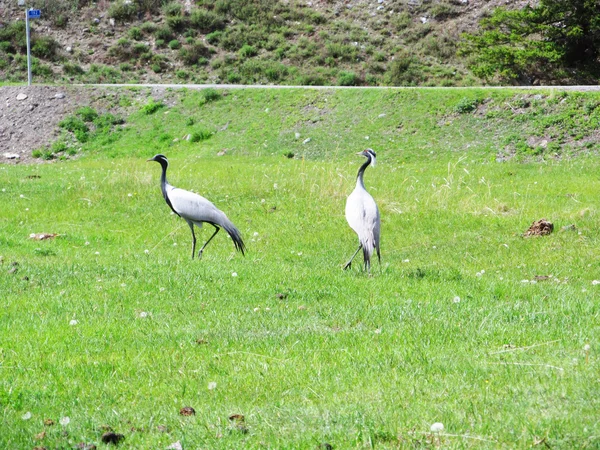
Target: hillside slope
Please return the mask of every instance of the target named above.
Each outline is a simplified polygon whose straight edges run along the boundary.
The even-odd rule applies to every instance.
[[[38,0],[30,3],[42,10],[42,19],[33,21],[34,80],[68,82],[187,82],[204,83],[324,85],[426,85],[459,86],[482,84],[465,67],[465,61],[455,55],[462,32],[476,29],[479,19],[500,5],[512,8],[521,7],[533,1],[479,0],[375,0],[286,2],[273,0],[229,0],[179,1],[91,2],[84,0]],[[21,81],[26,79],[23,9],[13,1],[1,1],[0,9],[0,80]]]

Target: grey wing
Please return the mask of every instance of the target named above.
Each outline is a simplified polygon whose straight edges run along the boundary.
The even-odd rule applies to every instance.
[[[223,227],[232,239],[236,248],[244,254],[245,250],[245,245],[239,231],[226,215],[207,199],[197,194],[181,189],[173,188],[167,192],[174,211],[189,223],[195,224],[201,228],[203,221],[218,226]]]
[[[205,198],[197,194],[178,188],[174,188],[168,192],[169,199],[175,212],[185,219],[194,223],[199,226],[204,222],[222,225],[228,220],[224,213],[217,208],[214,204]]]

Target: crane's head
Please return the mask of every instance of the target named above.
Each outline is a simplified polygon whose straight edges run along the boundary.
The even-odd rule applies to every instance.
[[[361,155],[367,157],[370,161],[371,162],[371,166],[375,166],[376,162],[376,153],[371,148],[368,148],[356,154]]]
[[[147,160],[148,162],[150,161],[154,161],[158,162],[163,166],[165,167],[168,166],[168,162],[167,157],[161,154],[157,154],[152,158]]]

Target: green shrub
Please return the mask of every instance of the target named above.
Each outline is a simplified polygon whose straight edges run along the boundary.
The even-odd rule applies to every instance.
[[[223,35],[223,31],[215,31],[210,33],[205,36],[206,41],[212,45],[218,45]]]
[[[75,136],[78,141],[82,143],[88,142],[89,138],[89,133],[81,130],[75,130],[74,133]]]
[[[164,41],[168,41],[172,40],[174,36],[172,31],[171,30],[168,26],[162,26],[155,29],[154,35],[156,39],[160,39]]]
[[[198,142],[209,139],[212,135],[212,132],[202,129],[192,132],[190,135],[189,141],[193,143]]]
[[[68,75],[74,76],[83,74],[85,73],[84,69],[80,66],[74,63],[70,62],[65,62],[63,65],[63,72]]]
[[[53,143],[52,142],[51,149],[54,153],[58,153],[66,151],[68,147],[66,143],[62,140],[58,140]]]
[[[145,105],[141,108],[141,112],[146,115],[150,115],[155,113],[156,112],[160,109],[165,107],[165,105],[161,102],[156,102],[151,98],[146,105]]]
[[[437,20],[440,21],[457,16],[459,13],[457,9],[453,6],[447,3],[441,2],[436,2],[429,10],[429,14]]]
[[[218,30],[222,30],[225,26],[225,22],[223,18],[214,12],[203,9],[194,9],[191,14],[189,20],[190,26],[205,34],[213,32]]]
[[[115,83],[121,80],[121,75],[119,71],[111,67],[105,65],[95,64],[91,64],[87,74],[87,78],[90,83]]]
[[[92,108],[88,106],[83,106],[85,107],[81,107],[75,111],[75,114],[81,118],[84,122],[93,122],[98,117],[98,113]]]
[[[194,44],[188,45],[181,48],[179,52],[179,56],[183,62],[187,65],[193,65],[199,62],[200,58],[206,58],[210,57],[210,50],[206,46],[199,42],[195,42]]]
[[[337,59],[341,59],[345,61],[355,61],[357,53],[357,48],[354,46],[338,43],[331,43],[326,45],[326,55]]]
[[[480,100],[475,99],[471,99],[464,97],[458,103],[454,108],[454,111],[460,114],[470,113],[476,110]]]
[[[190,76],[188,72],[184,70],[177,70],[175,74],[177,78],[184,80],[185,80],[189,79],[189,75]]]
[[[203,103],[208,103],[217,101],[221,99],[222,98],[222,94],[217,90],[213,88],[205,88],[207,89],[202,89],[200,92],[201,98],[202,96]]]
[[[23,53],[26,51],[26,38],[25,21],[17,21],[0,28],[0,42],[7,42],[9,45],[5,44],[5,51],[8,53],[15,53],[19,51]]]
[[[383,53],[379,52],[374,54],[373,59],[378,62],[383,62],[387,60],[387,55]]]
[[[89,127],[82,119],[72,115],[67,117],[59,122],[58,126],[66,130],[74,133],[78,131],[85,133],[89,132]]]
[[[128,30],[128,33],[127,33],[130,38],[137,41],[141,40],[143,38],[143,34],[140,28],[136,27],[133,27]]]
[[[52,24],[57,28],[62,29],[66,28],[67,25],[69,20],[69,16],[65,14],[58,14],[58,15],[51,17]]]
[[[340,86],[355,86],[359,84],[359,79],[357,75],[353,72],[341,72],[339,75],[337,83]]]
[[[229,72],[225,77],[228,83],[235,84],[241,82],[242,78],[240,74],[236,72]]]
[[[137,55],[141,55],[149,51],[149,46],[144,43],[137,43],[133,46],[132,50],[133,54]]]
[[[274,82],[280,81],[287,77],[289,70],[285,65],[280,63],[274,62],[270,62],[265,69],[264,73],[266,77],[269,81]]]
[[[239,51],[239,55],[243,58],[247,58],[255,56],[259,53],[258,52],[256,48],[250,45],[246,44],[245,43]]]
[[[388,85],[399,86],[407,85],[410,86],[419,84],[423,79],[423,73],[418,61],[415,57],[405,54],[396,55],[396,59],[390,64],[386,73],[386,81]]]
[[[35,35],[32,39],[31,46],[31,54],[37,57],[52,60],[56,59],[58,50],[60,46],[58,42],[53,38],[49,36],[39,36]]]
[[[162,68],[160,64],[156,63],[152,63],[151,68],[155,73],[161,73],[163,69]]]
[[[122,124],[126,121],[123,118],[109,113],[97,116],[93,121],[94,124],[97,130],[107,130],[111,129],[111,128],[116,125]]]
[[[147,21],[142,24],[140,28],[142,32],[148,34],[152,34],[156,31],[157,27],[155,23],[151,21]]]
[[[188,117],[186,120],[186,126],[191,126],[195,124],[195,119],[192,117]]]
[[[128,72],[132,70],[133,70],[133,66],[131,64],[127,63],[122,63],[119,65],[119,69],[123,72]]]
[[[163,14],[167,17],[172,17],[181,16],[182,14],[182,5],[176,1],[165,4],[162,9]]]
[[[161,48],[165,46],[165,41],[162,39],[157,39],[155,42],[155,47],[157,48]]]
[[[170,49],[175,50],[181,48],[181,44],[180,41],[175,39],[175,40],[170,41],[168,45]]]
[[[186,17],[180,16],[175,16],[171,17],[168,17],[166,21],[169,28],[174,31],[179,32],[180,32],[185,29],[188,25],[188,20]]]
[[[126,3],[120,0],[111,5],[108,11],[108,16],[113,18],[117,21],[123,22],[132,20],[136,17],[137,13],[137,7],[134,2]]]

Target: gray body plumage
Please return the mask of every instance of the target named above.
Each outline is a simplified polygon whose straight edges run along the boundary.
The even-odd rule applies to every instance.
[[[195,193],[175,187],[169,184],[166,178],[166,172],[168,165],[168,159],[163,155],[157,155],[148,161],[155,161],[160,163],[162,167],[161,184],[161,191],[166,202],[173,211],[187,222],[190,227],[193,239],[192,254],[192,258],[194,257],[196,240],[194,229],[194,224],[200,228],[205,223],[209,223],[215,227],[215,232],[208,240],[199,251],[198,256],[201,257],[203,251],[206,246],[218,232],[221,227],[225,229],[232,239],[237,250],[244,254],[245,247],[239,231],[223,212],[207,199]]]
[[[357,176],[356,187],[349,196],[346,203],[345,214],[347,221],[350,226],[357,234],[359,241],[359,247],[350,260],[344,267],[346,269],[350,267],[352,262],[358,251],[363,250],[364,263],[367,270],[370,270],[370,261],[375,250],[380,261],[380,216],[378,208],[373,198],[365,188],[363,178],[366,167],[370,164],[375,165],[375,154],[372,149],[368,149],[359,153],[368,159],[360,168]]]

